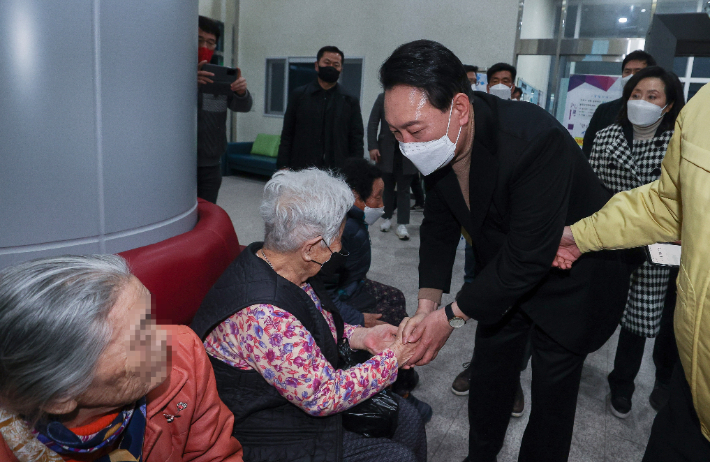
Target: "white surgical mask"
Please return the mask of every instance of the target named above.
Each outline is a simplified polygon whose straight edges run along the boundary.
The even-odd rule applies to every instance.
[[[627,113],[629,121],[634,125],[642,127],[650,126],[659,120],[663,115],[663,111],[666,106],[662,107],[644,100],[629,100],[627,103]]]
[[[373,225],[384,213],[384,207],[375,208],[371,208],[365,205],[364,214],[364,221],[369,225]]]
[[[511,100],[511,88],[503,84],[498,84],[490,87],[490,94],[491,94],[505,100]]]
[[[633,76],[633,74],[629,74],[628,76],[623,77],[620,79],[622,90],[628,82]]]
[[[476,91],[477,87],[477,84],[473,83],[471,85],[471,89],[474,91]]]
[[[427,176],[446,165],[453,159],[458,140],[462,131],[460,126],[456,142],[452,142],[448,136],[452,113],[453,105],[452,101],[446,133],[441,138],[425,142],[411,142],[407,143],[399,142],[401,152],[406,157],[415,165],[422,175]]]

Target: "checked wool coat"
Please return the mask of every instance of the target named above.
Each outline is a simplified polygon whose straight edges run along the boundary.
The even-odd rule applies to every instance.
[[[654,137],[648,140],[633,140],[633,130],[631,126],[625,128],[616,123],[597,133],[589,160],[592,167],[602,182],[614,193],[635,188],[657,180],[661,173],[661,167],[673,130],[658,130]],[[658,332],[669,278],[670,268],[645,263],[632,273],[627,303],[621,322],[623,327],[635,334],[644,337],[655,337]]]

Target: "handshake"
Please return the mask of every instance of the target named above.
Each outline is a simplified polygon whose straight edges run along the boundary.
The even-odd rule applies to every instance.
[[[449,324],[446,315],[443,310],[437,310],[436,304],[427,300],[420,300],[420,305],[417,313],[412,317],[405,318],[398,327],[388,324],[383,324],[368,328],[357,328],[350,338],[350,344],[353,349],[365,349],[373,354],[378,354],[389,347],[395,354],[400,368],[410,368],[416,365],[425,365],[434,359],[449,337],[453,329]]]
[[[398,327],[388,324],[378,324],[373,327],[357,328],[350,338],[350,343],[353,349],[365,349],[374,354],[378,354],[387,348],[393,349],[400,368],[409,368],[427,364],[437,357],[439,351],[447,341],[453,329],[449,324],[444,310],[440,310],[435,302],[420,298],[417,313],[412,317],[405,318]],[[564,228],[560,244],[552,266],[568,271],[581,255],[569,226]]]
[[[425,365],[435,359],[439,351],[447,341],[453,329],[449,324],[446,315],[443,310],[438,309],[438,305],[432,301],[420,299],[417,313],[412,317],[405,318],[398,327],[388,324],[379,324],[372,327],[366,327],[357,328],[350,338],[350,343],[353,349],[365,349],[374,354],[378,354],[387,348],[392,349],[397,357],[399,367],[408,368],[417,365]],[[552,266],[568,271],[581,255],[569,226],[564,228],[560,244]]]

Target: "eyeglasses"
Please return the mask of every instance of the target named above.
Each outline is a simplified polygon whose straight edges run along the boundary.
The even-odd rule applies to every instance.
[[[211,48],[216,47],[216,41],[211,39],[207,40],[206,40],[200,36],[198,39],[198,45],[202,46],[206,46]]]
[[[341,249],[341,250],[337,252],[333,252],[331,248],[326,244],[326,246],[331,253],[332,254],[338,253],[344,257],[348,257],[350,254],[348,251],[342,248]],[[325,241],[324,242],[325,244]]]

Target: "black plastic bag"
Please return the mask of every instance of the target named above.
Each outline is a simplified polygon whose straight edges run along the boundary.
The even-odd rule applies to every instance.
[[[349,431],[373,438],[381,437],[392,438],[397,428],[399,407],[394,394],[390,389],[384,389],[366,400],[347,410],[342,412],[342,419],[343,427]],[[339,345],[340,369],[346,369],[366,361],[372,356],[366,351],[355,351],[350,348],[348,340],[344,339]]]

